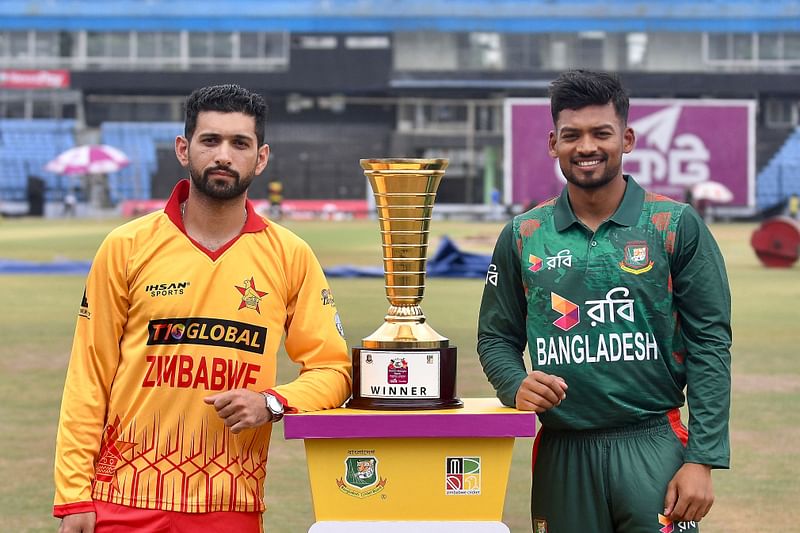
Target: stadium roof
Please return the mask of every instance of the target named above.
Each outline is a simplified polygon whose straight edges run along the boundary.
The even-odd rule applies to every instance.
[[[5,0],[0,3],[0,30],[179,31],[284,31],[317,33],[330,32],[371,33],[417,31],[556,32],[597,31],[620,32],[652,31],[689,32],[800,32],[800,1],[796,0],[497,0],[256,0],[218,1],[198,0]]]

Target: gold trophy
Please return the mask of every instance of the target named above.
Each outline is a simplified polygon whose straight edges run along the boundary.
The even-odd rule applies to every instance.
[[[457,349],[428,324],[420,306],[425,288],[425,269],[431,216],[437,190],[448,164],[448,159],[390,159],[361,159],[361,163],[373,191],[381,230],[386,297],[391,304],[382,324],[375,332],[362,340],[362,346],[353,349],[353,396],[347,407],[362,409],[441,409],[462,407],[463,403],[455,395]]]

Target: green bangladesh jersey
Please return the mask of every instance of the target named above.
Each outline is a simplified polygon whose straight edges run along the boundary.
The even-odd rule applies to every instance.
[[[534,369],[562,377],[569,387],[565,402],[539,416],[544,427],[584,430],[624,427],[681,406],[688,400],[690,418],[686,461],[725,468],[729,465],[730,345],[730,294],[723,258],[710,232],[694,209],[665,197],[647,192],[628,176],[624,197],[616,212],[594,232],[580,222],[571,209],[566,187],[560,196],[514,218],[500,233],[488,272],[480,310],[477,348],[484,371],[503,404],[514,407],[517,389],[528,374],[522,355],[527,344]]]

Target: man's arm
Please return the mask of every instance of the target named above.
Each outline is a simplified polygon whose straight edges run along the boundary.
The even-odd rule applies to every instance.
[[[350,396],[352,383],[351,376],[351,361],[332,293],[319,263],[310,248],[304,243],[296,249],[288,267],[289,289],[285,344],[286,352],[294,362],[301,365],[299,377],[290,383],[275,387],[271,391],[285,404],[287,413],[319,410],[338,407]]]
[[[502,403],[511,407],[517,406],[516,396],[521,385],[528,375],[522,354],[526,344],[526,327],[527,305],[521,278],[519,258],[511,221],[501,232],[496,243],[483,292],[478,321],[478,340],[477,349],[483,370]]]
[[[698,521],[706,515],[714,501],[711,468],[728,468],[730,459],[730,450],[728,426],[730,402],[730,352],[731,338],[730,315],[730,292],[723,259],[713,236],[695,211],[689,207],[683,212],[677,228],[672,272],[674,296],[680,321],[681,334],[686,345],[687,399],[689,410],[689,436],[684,463],[667,487],[664,514],[674,521]]]
[[[716,468],[728,468],[730,458],[730,450],[728,429],[731,379],[730,362],[731,330],[730,322],[731,310],[730,292],[723,258],[713,237],[697,213],[690,207],[683,212],[677,229],[673,265],[673,292],[680,323],[680,330],[686,346],[687,398],[689,410],[689,438],[686,453],[686,462],[704,464]]]
[[[111,385],[119,362],[119,344],[128,309],[128,287],[126,277],[126,246],[117,238],[108,237],[102,244],[92,264],[78,318],[64,388],[56,443],[55,466],[55,488],[54,515],[58,517],[81,513],[93,513],[94,509],[91,493],[95,459],[100,448]]]

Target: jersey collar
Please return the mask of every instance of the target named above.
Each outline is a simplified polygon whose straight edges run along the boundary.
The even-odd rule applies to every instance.
[[[180,210],[180,205],[187,200],[189,194],[190,184],[189,179],[183,179],[178,182],[174,188],[168,200],[164,210],[171,221],[184,233],[186,233]],[[266,228],[267,224],[261,216],[256,213],[252,203],[248,198],[245,205],[247,216],[246,222],[242,229],[241,233],[251,233],[258,232]]]
[[[613,215],[608,219],[622,226],[633,226],[638,222],[644,201],[645,196],[645,192],[632,177],[628,175],[622,176],[626,181],[626,189],[622,200],[619,206]],[[560,232],[565,230],[573,224],[578,224],[579,222],[572,209],[569,200],[568,189],[565,185],[561,194],[557,199],[554,209],[554,221],[556,230]]]

